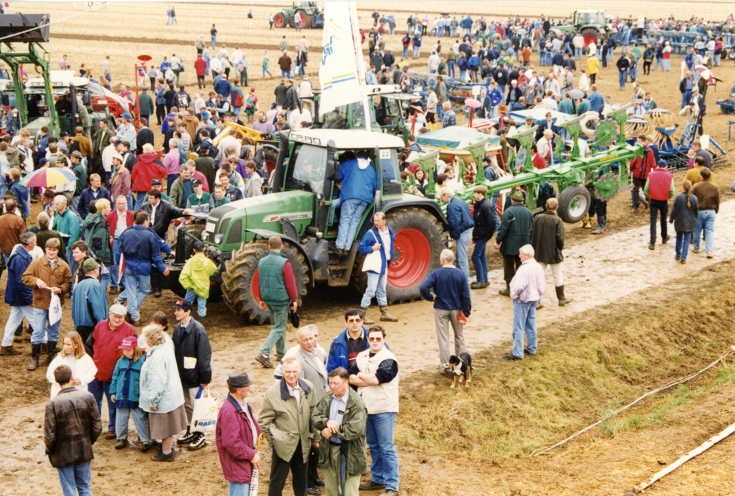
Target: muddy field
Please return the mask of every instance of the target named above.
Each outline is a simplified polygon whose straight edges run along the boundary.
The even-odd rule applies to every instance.
[[[397,434],[401,463],[401,494],[424,495],[466,494],[471,495],[621,495],[735,420],[733,383],[724,383],[673,409],[664,422],[607,436],[597,435],[580,438],[564,448],[538,459],[520,455],[480,457],[460,448],[450,453],[424,449],[412,432],[418,413],[399,420]],[[735,203],[729,189],[735,174],[732,159],[714,171],[725,202],[717,219],[715,259],[692,254],[687,265],[674,264],[673,245],[647,250],[648,212],[632,215],[625,193],[610,202],[608,232],[598,237],[576,226],[567,226],[568,247],[565,251],[565,284],[575,301],[564,308],[555,307],[555,296],[546,297],[547,308],[539,312],[540,350],[562,348],[569,333],[592,326],[611,334],[617,333],[622,318],[641,310],[640,333],[646,334],[651,319],[670,325],[667,309],[706,304],[705,295],[720,299],[733,294],[731,261],[735,256]],[[23,12],[51,12],[54,21],[76,13],[80,15],[51,27],[51,42],[46,45],[55,68],[62,54],[67,53],[75,70],[84,61],[99,76],[105,55],[112,56],[114,83],[132,83],[134,56],[146,53],[158,60],[164,55],[183,55],[187,66],[183,82],[193,84],[194,40],[216,22],[219,30],[218,45],[243,48],[250,62],[251,85],[256,86],[262,103],[270,102],[276,80],[260,78],[260,54],[268,49],[274,75],[278,39],[285,35],[291,48],[302,35],[309,39],[311,60],[317,59],[322,30],[267,30],[267,16],[278,4],[207,4],[206,11],[198,4],[176,4],[178,26],[165,25],[166,4],[108,3],[108,9],[82,13],[83,1],[75,12],[72,4],[22,3]],[[43,453],[43,410],[49,390],[42,368],[33,373],[25,371],[31,348],[27,339],[15,345],[25,352],[19,357],[2,357],[4,390],[0,398],[0,413],[6,420],[0,427],[0,452],[5,458],[0,473],[1,494],[58,494],[58,478]],[[115,451],[112,442],[101,439],[95,447],[92,482],[96,494],[118,494],[124,487],[142,494],[225,494],[226,487],[213,444],[194,454],[179,450],[176,463],[159,466],[134,449]],[[390,309],[401,321],[388,327],[388,338],[401,363],[406,411],[412,411],[412,398],[423,390],[445,392],[446,409],[461,422],[465,422],[455,403],[445,380],[435,374],[439,362],[430,303],[415,302]],[[512,313],[510,301],[496,294],[502,282],[501,258],[492,251],[489,289],[473,292],[473,313],[465,330],[468,350],[477,356],[477,375],[502,372],[510,383],[523,377],[524,365],[512,366],[501,359],[508,346]],[[252,359],[270,329],[266,326],[242,326],[223,303],[210,303],[207,328],[213,346],[213,390],[220,399],[226,397],[225,379],[232,370],[248,370],[256,379],[251,399],[256,409],[273,376]],[[728,439],[662,481],[645,494],[668,495],[735,495],[733,478],[735,439]],[[343,311],[358,304],[358,295],[321,288],[304,299],[302,321],[320,326],[320,342],[324,348],[343,327]],[[724,81],[708,95],[709,112],[704,126],[727,150],[727,118],[713,102],[726,96],[735,77],[733,62],[725,62],[714,74]],[[732,5],[724,2],[667,2],[647,2],[646,14],[685,17],[694,14],[723,19]],[[651,90],[661,108],[679,109],[678,68],[638,78],[644,89]],[[456,13],[540,15],[550,4],[535,2],[496,4],[453,2]],[[579,409],[576,425],[549,426],[543,438],[552,443],[601,418],[605,403],[598,408]],[[597,76],[601,91],[621,103],[629,101],[632,89],[619,90],[615,70],[608,67]],[[142,308],[143,319],[162,309],[173,319],[174,295],[165,291],[161,299],[148,298]],[[630,1],[605,3],[608,13],[637,16],[640,9]],[[368,29],[373,5],[359,4],[361,24]],[[423,71],[433,38],[426,38],[417,68]],[[472,393],[497,397],[503,403],[503,391],[477,389]],[[409,12],[405,4],[395,11],[401,29]],[[245,15],[250,8],[256,16],[252,30],[247,29]],[[652,389],[666,381],[652,377],[642,387]],[[260,494],[265,494],[269,462],[265,463]],[[399,32],[386,45],[400,52]],[[396,4],[376,3],[378,10],[387,14]],[[437,14],[445,5],[428,3],[429,14]],[[61,331],[73,327],[66,308]],[[589,3],[567,2],[568,13]],[[0,321],[6,321],[8,309],[1,306]],[[289,346],[295,344],[294,332],[288,329]],[[704,363],[680,372],[683,377]],[[4,293],[5,277],[0,278],[0,293]],[[635,396],[620,398],[621,405]],[[549,273],[548,288],[554,287]]]

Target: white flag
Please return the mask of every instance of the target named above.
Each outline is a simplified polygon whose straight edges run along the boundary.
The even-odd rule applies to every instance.
[[[55,324],[61,320],[62,314],[60,298],[56,294],[52,293],[51,296],[51,300],[49,308],[49,325],[53,326]]]
[[[355,45],[349,10],[349,2],[326,2],[324,14],[323,47],[319,77],[322,90],[320,98],[319,113],[323,115],[340,106],[361,101],[363,97],[358,78]]]

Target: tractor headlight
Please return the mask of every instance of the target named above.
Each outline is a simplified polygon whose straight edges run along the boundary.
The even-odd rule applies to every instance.
[[[214,237],[214,244],[216,244],[218,245],[222,243],[224,239],[224,235],[222,234],[216,234]]]

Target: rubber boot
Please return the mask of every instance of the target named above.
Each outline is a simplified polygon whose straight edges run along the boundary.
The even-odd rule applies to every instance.
[[[27,367],[27,370],[34,371],[38,368],[41,349],[41,344],[32,344],[32,357]]]
[[[47,347],[48,345],[47,352],[47,364],[51,363],[55,357],[57,353],[57,349],[56,348],[57,342],[49,341],[48,340]]]
[[[589,216],[590,215],[585,215],[582,220],[582,228],[587,229],[591,229],[592,225],[591,224],[591,220]]]
[[[384,306],[380,306],[380,310],[381,314],[380,321],[391,322],[397,322],[399,319],[391,315],[388,310],[388,306],[386,305]]]
[[[372,320],[367,317],[366,313],[368,309],[367,307],[360,307],[359,311],[361,316],[363,320],[363,323],[368,325],[373,324],[376,322]]]
[[[594,235],[600,234],[605,231],[606,221],[606,216],[598,216],[598,222],[597,229],[591,233]]]
[[[559,302],[559,306],[564,306],[569,303],[573,301],[573,297],[566,297],[564,293],[564,287],[563,285],[555,288],[556,290],[556,294]]]
[[[503,289],[499,290],[499,294],[505,296],[510,296],[510,292],[509,283],[506,283],[506,287]]]

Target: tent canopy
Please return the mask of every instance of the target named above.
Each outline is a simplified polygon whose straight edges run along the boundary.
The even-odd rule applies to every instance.
[[[429,145],[438,147],[459,148],[464,148],[472,144],[487,138],[489,136],[472,128],[455,126],[434,131],[422,134],[417,137],[417,142],[421,145]]]

